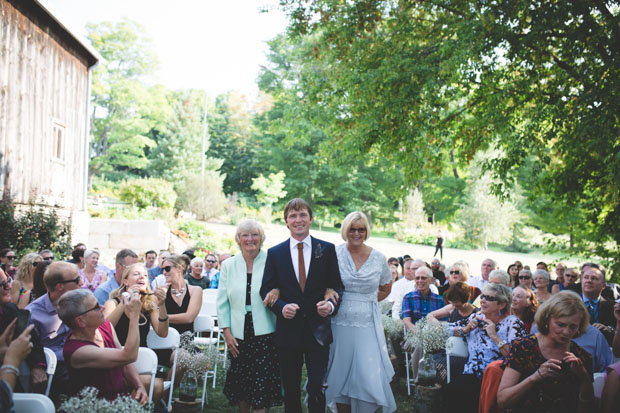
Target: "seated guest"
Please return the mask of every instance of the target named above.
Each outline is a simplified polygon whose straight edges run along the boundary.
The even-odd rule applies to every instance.
[[[12,302],[16,304],[19,309],[24,309],[29,303],[33,301],[33,296],[31,293],[33,286],[33,276],[36,266],[42,262],[42,258],[37,253],[28,253],[20,260],[11,290]]]
[[[439,259],[435,258],[431,261],[431,271],[432,269],[434,279],[438,282],[437,286],[443,286],[446,282],[446,277],[444,272],[439,269],[441,265],[441,263]]]
[[[441,296],[430,291],[430,286],[433,279],[432,271],[427,266],[421,266],[415,273],[415,281],[417,289],[405,295],[403,299],[401,317],[407,330],[411,329],[414,323],[431,312],[444,306],[445,302]]]
[[[391,265],[389,266],[392,280],[392,283],[396,282],[399,278],[399,274],[398,267],[395,265]]]
[[[504,285],[510,288],[510,278],[509,274],[505,271],[500,269],[498,269],[491,271],[488,277],[489,283],[492,283]],[[476,308],[480,308],[480,301],[481,299],[479,295],[473,304]]]
[[[12,249],[8,248],[3,248],[5,249],[0,250],[0,269],[2,269],[9,278],[13,279],[15,275],[17,269],[14,265],[16,258],[16,254]]]
[[[157,258],[157,252],[153,250],[150,250],[145,253],[145,263],[144,265],[147,270],[151,269],[156,267],[155,263]]]
[[[26,363],[30,370],[30,383],[32,391],[43,392],[47,383],[47,377],[45,372],[46,362],[40,338],[34,331],[32,337],[33,351],[26,359]],[[10,289],[11,291],[11,280],[0,268],[0,333],[5,332],[17,317],[20,310],[11,300]],[[4,343],[0,343],[0,348],[9,344],[5,341]],[[20,388],[20,391],[25,390]]]
[[[210,253],[205,256],[204,261],[204,271],[203,276],[208,280],[209,284],[209,288],[217,289],[218,287],[220,272],[218,269],[218,263],[217,258],[214,254]]]
[[[451,323],[467,318],[473,313],[479,310],[468,301],[470,296],[470,287],[465,283],[459,281],[452,285],[447,291],[445,295],[445,299],[449,304],[432,312],[428,315],[436,319],[442,319],[447,318],[447,321]]]
[[[508,266],[507,273],[509,274],[510,278],[510,286],[511,288],[515,288],[519,284],[518,279],[518,267],[516,264],[512,264]]]
[[[2,367],[0,367],[0,411],[5,412],[12,411],[13,405],[13,391],[17,383],[19,372],[19,366],[24,359],[29,355],[32,349],[31,338],[31,334],[32,326],[27,327],[19,336],[13,339],[16,322],[15,318],[7,327],[0,336],[0,358]]]
[[[72,258],[67,262],[75,264],[80,270],[84,268],[84,253],[87,249],[85,244],[81,243],[78,243],[73,249],[71,254]]]
[[[571,339],[584,333],[588,325],[588,312],[577,295],[567,292],[559,292],[538,308],[535,320],[540,332],[518,340],[513,343],[505,363],[506,367],[497,394],[498,406],[503,409],[510,408],[512,412],[594,412],[596,403],[594,398],[592,365],[591,356]]]
[[[89,249],[84,252],[84,268],[79,271],[80,276],[82,280],[82,288],[87,288],[94,292],[99,286],[107,281],[107,276],[103,270],[97,268],[99,257],[99,253],[97,250]]]
[[[562,291],[566,289],[570,289],[570,286],[575,284],[579,277],[577,269],[573,268],[568,268],[563,271],[563,282],[558,282],[552,286],[552,293],[554,294],[558,292]]]
[[[47,293],[43,278],[45,272],[47,268],[53,261],[49,260],[45,261],[45,260],[37,265],[34,272],[33,277],[33,289],[31,290],[31,294],[33,301],[41,297]]]
[[[57,364],[50,392],[50,398],[57,404],[60,400],[60,395],[66,395],[70,392],[68,375],[64,361],[62,350],[66,339],[70,332],[70,328],[60,320],[57,313],[56,306],[58,300],[65,292],[80,288],[81,280],[79,276],[77,266],[66,262],[54,262],[48,266],[43,279],[47,292],[25,308],[31,312],[31,322],[34,326],[34,330],[41,339],[42,345],[50,349],[56,354]]]
[[[519,318],[523,323],[528,333],[531,331],[534,320],[534,317],[539,305],[538,301],[534,292],[530,289],[518,286],[513,289],[512,302],[510,309],[511,313]]]
[[[604,413],[620,412],[620,362],[608,366],[606,379],[601,397],[601,412]],[[620,303],[616,303],[614,307],[614,316],[617,322],[616,329],[613,341],[613,349],[615,357],[620,357]]]
[[[470,275],[469,267],[467,263],[463,261],[457,261],[449,268],[448,273],[448,283],[439,288],[439,294],[444,296],[449,287],[459,282],[467,283]],[[472,304],[481,293],[480,289],[467,284],[470,289],[470,297],[468,301]]]
[[[162,267],[163,261],[171,254],[167,251],[161,251],[158,260],[158,265],[152,268],[148,269],[147,274],[148,272],[149,282],[151,283],[151,287],[154,287],[153,282],[155,278],[162,274]]]
[[[473,314],[467,319],[450,324],[454,336],[466,337],[469,355],[462,374],[452,379],[448,386],[451,397],[447,399],[448,411],[455,412],[477,412],[483,373],[486,368],[492,361],[499,360],[506,356],[510,349],[510,345],[516,338],[525,337],[527,333],[521,321],[515,315],[507,315],[512,299],[512,292],[508,287],[499,284],[489,283],[484,287],[481,297],[481,312]]]
[[[77,394],[82,388],[89,386],[97,388],[101,397],[111,400],[135,390],[134,397],[143,405],[148,399],[148,395],[133,363],[137,360],[140,337],[138,327],[141,304],[138,294],[134,294],[125,306],[125,313],[129,320],[127,339],[124,347],[121,346],[109,321],[104,318],[103,309],[89,289],[78,289],[65,293],[58,301],[57,306],[59,318],[72,329],[64,345],[63,352],[73,394]]]
[[[538,269],[534,271],[532,278],[534,284],[536,288],[536,295],[538,300],[540,304],[542,304],[551,297],[551,293],[550,293],[548,288],[550,281],[549,273],[543,269]]]
[[[532,282],[532,272],[528,269],[525,268],[521,270],[520,269],[518,278],[520,287],[525,288],[533,290],[534,288]]]
[[[587,263],[582,266],[581,280],[582,278],[582,299],[590,315],[590,324],[599,329],[606,338],[611,346],[615,331],[616,321],[613,314],[614,310],[614,301],[602,297],[601,293],[606,286],[605,275],[605,270],[603,266],[593,263]]]
[[[191,260],[190,265],[190,273],[185,277],[189,285],[196,286],[200,287],[201,289],[205,289],[209,287],[209,278],[203,275],[203,270],[204,264],[202,258],[196,257]]]
[[[415,275],[415,271],[423,265],[423,261],[417,261],[409,260],[404,263],[404,267],[403,278],[395,282],[392,286],[391,292],[385,300],[392,302],[392,317],[395,319],[400,319],[403,297],[408,293],[412,291],[416,288],[414,279]]]
[[[110,297],[109,296],[112,291],[120,287],[121,280],[124,269],[133,264],[138,263],[138,257],[136,253],[129,249],[123,249],[116,254],[115,263],[115,271],[104,284],[100,285],[94,292],[94,294],[100,304],[103,306]]]
[[[146,338],[152,325],[156,334],[161,337],[167,337],[168,331],[168,317],[164,303],[166,296],[166,287],[159,287],[153,292],[149,287],[147,271],[143,264],[137,263],[129,266],[123,273],[120,287],[110,294],[110,299],[104,304],[104,316],[114,327],[119,343],[125,345],[129,329],[129,320],[124,311],[128,301],[123,298],[123,293],[126,292],[139,294],[140,300],[142,304],[139,319],[140,347],[147,347]],[[159,400],[163,391],[163,381],[159,378],[156,382],[153,401]],[[150,375],[141,375],[140,379],[146,388],[150,386]]]

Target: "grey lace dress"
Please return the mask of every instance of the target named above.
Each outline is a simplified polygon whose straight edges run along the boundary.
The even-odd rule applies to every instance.
[[[332,318],[331,325],[334,340],[330,347],[330,356],[328,365],[326,399],[330,408],[335,411],[337,403],[350,404],[352,411],[357,413],[374,412],[380,407],[384,413],[396,411],[396,404],[390,386],[394,371],[388,355],[377,295],[379,285],[389,284],[391,276],[385,257],[379,252],[373,249],[364,265],[358,271],[345,244],[336,247],[340,273],[345,289],[338,313]]]

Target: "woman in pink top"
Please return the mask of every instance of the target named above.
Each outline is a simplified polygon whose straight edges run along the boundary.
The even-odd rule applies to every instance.
[[[129,329],[125,347],[121,347],[114,330],[109,321],[105,320],[102,309],[92,292],[86,289],[77,289],[64,294],[57,303],[57,311],[61,320],[71,328],[72,332],[68,337],[63,348],[63,354],[72,390],[76,393],[83,388],[89,386],[97,388],[100,396],[112,400],[122,394],[128,394],[135,389],[134,397],[143,405],[149,398],[133,363],[137,360],[139,342],[138,321],[141,305],[139,294],[134,294],[125,307],[125,313],[129,320]]]
[[[95,250],[89,249],[84,252],[84,268],[79,270],[79,274],[82,281],[82,288],[86,288],[93,292],[95,291],[97,287],[107,281],[107,275],[101,270],[96,268],[99,257],[99,252]]]

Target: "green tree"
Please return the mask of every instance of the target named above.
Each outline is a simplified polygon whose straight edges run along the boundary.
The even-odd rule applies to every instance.
[[[441,165],[437,160],[450,149],[461,163],[471,161],[478,150],[501,148],[498,157],[485,161],[483,170],[491,171],[493,192],[506,196],[513,187],[519,167],[531,156],[535,159],[536,167],[530,181],[520,183],[523,187],[541,184],[547,189],[545,197],[568,208],[580,205],[586,219],[583,234],[589,241],[588,253],[613,259],[616,266],[620,265],[620,187],[616,184],[620,166],[620,100],[617,95],[620,85],[620,5],[619,1],[591,2],[576,1],[554,2],[509,1],[401,1],[385,0],[350,2],[335,0],[281,0],[291,19],[290,31],[299,35],[319,37],[313,54],[306,56],[306,61],[319,61],[330,68],[323,81],[313,85],[308,99],[339,114],[332,127],[340,129],[333,147],[347,146],[369,153],[376,151],[403,164],[413,165],[406,175],[409,182],[415,181],[425,166]]]
[[[88,37],[104,59],[94,71],[92,82],[92,97],[93,101],[91,155],[89,166],[89,176],[105,173],[114,178],[142,174],[148,163],[144,149],[155,146],[155,142],[147,136],[152,120],[159,117],[159,112],[165,108],[165,99],[160,89],[150,89],[143,83],[145,79],[157,66],[157,61],[149,39],[143,34],[145,29],[133,22],[125,20],[117,23],[107,22],[87,25]]]
[[[258,202],[264,206],[269,220],[270,220],[273,204],[287,195],[287,193],[284,189],[284,182],[285,174],[282,170],[277,173],[272,173],[265,177],[261,174],[256,178],[254,178],[251,188],[257,192],[256,198]]]

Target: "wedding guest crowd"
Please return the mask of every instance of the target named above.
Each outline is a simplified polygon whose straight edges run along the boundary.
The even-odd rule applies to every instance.
[[[58,405],[61,397],[74,395],[85,386],[96,386],[101,397],[112,399],[127,393],[143,404],[147,401],[151,375],[139,376],[134,366],[140,347],[146,347],[148,331],[165,338],[172,327],[180,333],[194,331],[194,323],[202,307],[203,290],[217,290],[217,321],[230,360],[223,391],[230,404],[243,412],[264,411],[283,404],[286,412],[301,412],[305,402],[309,412],[356,412],[397,411],[393,385],[405,363],[399,343],[386,342],[381,311],[402,322],[401,331],[411,330],[422,319],[445,321],[453,339],[464,340],[469,354],[463,366],[452,371],[450,383],[442,390],[444,411],[473,412],[483,411],[620,412],[620,363],[613,364],[620,351],[620,288],[608,282],[604,266],[590,262],[576,266],[538,262],[533,272],[519,260],[500,270],[494,258],[483,259],[478,275],[462,259],[447,266],[438,257],[386,257],[370,245],[371,224],[363,212],[351,212],[340,225],[343,243],[337,246],[310,236],[313,208],[301,198],[288,201],[283,217],[291,236],[265,252],[265,232],[258,222],[246,219],[238,225],[235,237],[240,253],[233,255],[202,250],[187,250],[182,255],[146,250],[143,262],[131,249],[122,249],[115,255],[115,268],[109,272],[99,263],[100,252],[81,243],[74,247],[69,262],[56,261],[52,250],[21,254],[7,247],[0,250],[0,405],[3,411],[10,408],[13,391],[43,392],[48,381],[43,347],[53,350],[58,361],[49,396]],[[170,368],[175,356],[171,351],[158,351],[159,364]],[[153,401],[164,399],[163,376],[156,378]],[[602,391],[594,395],[594,373],[606,374]],[[15,332],[22,310],[32,326]],[[16,379],[21,367],[28,373],[27,389]],[[306,365],[305,401],[302,392],[302,367]],[[178,369],[175,386],[185,371]]]

